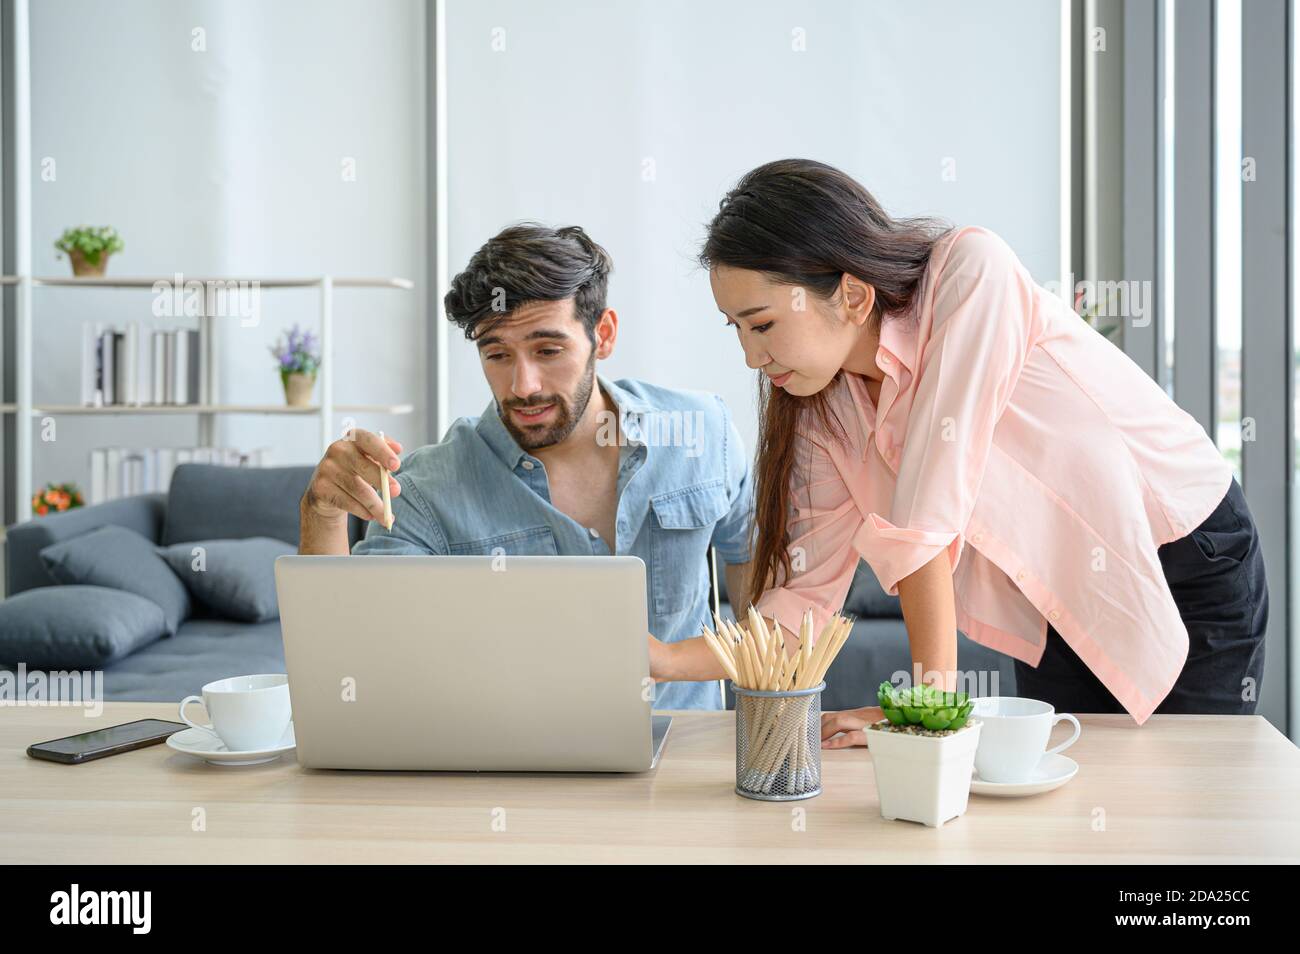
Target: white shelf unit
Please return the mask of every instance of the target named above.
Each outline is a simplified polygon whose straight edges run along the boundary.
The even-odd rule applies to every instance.
[[[323,449],[335,439],[333,419],[334,412],[393,414],[412,414],[413,405],[404,403],[336,404],[333,399],[333,356],[332,347],[333,293],[335,288],[412,289],[415,283],[406,278],[340,278],[329,276],[294,278],[264,278],[233,276],[183,277],[184,285],[200,281],[205,291],[200,324],[200,403],[189,405],[128,405],[86,406],[78,404],[33,403],[32,396],[31,292],[34,287],[80,287],[90,289],[152,289],[160,283],[172,288],[177,277],[38,277],[23,275],[0,275],[0,285],[17,285],[16,319],[15,402],[0,403],[0,414],[16,414],[19,422],[50,414],[83,415],[198,415],[200,444],[212,444],[217,414],[261,414],[318,417]],[[231,319],[214,314],[213,299],[216,288],[252,284],[260,289],[315,288],[320,290],[320,318],[319,341],[321,364],[317,377],[320,403],[303,407],[221,403],[216,392],[217,337],[212,334],[211,322]],[[13,492],[18,522],[29,520],[33,467],[33,427],[15,427],[17,450],[17,478]]]

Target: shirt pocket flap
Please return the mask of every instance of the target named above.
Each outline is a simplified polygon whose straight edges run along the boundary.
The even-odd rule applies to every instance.
[[[557,549],[554,533],[549,526],[541,526],[506,533],[483,539],[448,544],[449,555],[480,555],[484,556],[507,555],[556,555]]]
[[[721,479],[704,484],[652,497],[651,504],[659,524],[663,529],[696,529],[714,525],[724,517],[728,510],[727,497]]]

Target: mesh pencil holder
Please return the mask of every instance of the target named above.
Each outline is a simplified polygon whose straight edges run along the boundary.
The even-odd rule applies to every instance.
[[[810,798],[821,793],[821,721],[820,696],[826,685],[824,681],[818,685],[807,689],[783,691],[758,691],[733,685],[736,701],[736,792],[745,797],[763,800],[782,801]]]

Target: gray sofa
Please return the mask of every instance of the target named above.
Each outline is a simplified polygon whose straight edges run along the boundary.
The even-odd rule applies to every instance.
[[[133,530],[158,544],[207,539],[267,536],[299,544],[298,504],[313,471],[313,467],[247,468],[185,463],[176,468],[169,493],[139,495],[46,516],[6,528],[6,596],[11,596],[35,587],[57,585],[39,558],[40,549],[105,525],[117,525]],[[104,694],[106,701],[175,701],[198,692],[206,682],[242,673],[285,671],[279,620],[249,624],[195,614],[183,623],[174,637],[160,639],[104,669]],[[349,518],[349,540],[355,543],[365,530],[361,520]],[[196,603],[194,613],[203,614]]]
[[[40,518],[6,529],[6,594],[10,596],[35,587],[57,585],[38,556],[40,549],[106,525],[128,527],[158,544],[210,539],[267,536],[299,544],[298,506],[313,469],[309,466],[280,468],[241,468],[187,463],[176,469],[169,493],[134,496]],[[234,674],[285,670],[279,622],[245,623],[197,615],[185,621],[174,637],[159,639],[104,669],[104,694],[107,701],[175,701],[199,691],[205,683]],[[860,616],[829,674],[823,709],[840,709],[869,703],[879,682],[910,666],[910,650],[897,598],[885,596],[869,567],[861,563],[845,606]],[[1014,695],[1014,671],[1010,659],[958,635],[960,668],[998,674],[998,694]],[[349,541],[355,543],[365,531],[363,521],[349,517]],[[732,615],[723,583],[720,594],[724,614]]]

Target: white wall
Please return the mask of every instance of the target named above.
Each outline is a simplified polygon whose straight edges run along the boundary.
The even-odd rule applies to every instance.
[[[969,5],[952,0],[899,3],[657,2],[528,2],[448,0],[449,261],[454,274],[488,235],[522,217],[584,225],[616,258],[610,300],[623,317],[618,351],[601,372],[717,391],[729,401],[753,446],[753,382],[694,262],[704,226],[722,194],[743,171],[775,157],[801,155],[829,161],[857,176],[895,214],[937,213],[959,223],[982,223],[1005,235],[1040,281],[1052,277],[1058,257],[1057,5],[1034,0]],[[110,265],[113,273],[395,274],[425,276],[423,6],[414,0],[367,3],[125,0],[32,3],[34,268],[37,274],[66,273],[50,244],[67,224],[112,223],[127,239],[127,252]],[[336,400],[414,402],[415,416],[363,422],[401,436],[423,434],[424,293],[339,292]],[[147,292],[35,291],[36,400],[63,403],[77,398],[79,321],[150,318]],[[97,444],[186,444],[197,437],[192,419],[63,417],[55,444],[36,443],[36,482],[88,479],[87,449]],[[267,292],[260,329],[225,328],[223,396],[242,402],[280,401],[279,382],[265,348],[292,321],[316,322],[313,292]],[[318,431],[308,420],[223,418],[218,439],[242,446],[271,445],[277,463],[310,462],[320,454]],[[471,345],[450,333],[451,417],[479,413],[490,397]],[[341,182],[341,157],[356,156],[359,181]],[[207,53],[190,50],[194,27],[206,29]],[[58,163],[55,183],[38,177],[45,156]],[[944,157],[956,160],[956,181],[940,178]],[[504,29],[505,50],[493,51],[494,28]],[[796,28],[807,38],[803,53],[791,49]]]
[[[108,266],[113,275],[321,275],[424,277],[424,10],[417,0],[278,0],[273,4],[244,0],[122,0],[112,3],[64,0],[31,4],[33,192],[33,267],[36,275],[71,274],[66,259],[56,260],[52,243],[68,224],[114,224],[124,237],[127,249]],[[413,402],[416,415],[357,421],[416,444],[423,431],[424,289],[418,291],[340,291],[335,299],[336,402]],[[171,328],[172,319],[152,319],[150,292],[46,289],[34,291],[35,401],[78,402],[80,320],[144,321]],[[316,327],[319,295],[309,291],[264,291],[261,325],[248,329],[231,320],[222,326],[221,398],[237,403],[283,403],[282,388],[267,346],[296,320]],[[36,441],[34,486],[71,479],[88,484],[88,449],[98,445],[190,445],[197,440],[197,417],[58,418],[55,443]],[[217,442],[241,447],[272,446],[274,464],[314,463],[322,450],[315,418],[243,417],[221,418]],[[356,158],[357,181],[343,182],[341,159]],[[55,160],[56,181],[40,179],[45,157]],[[205,30],[206,52],[192,50],[194,28]]]
[[[459,272],[476,248],[504,225],[525,218],[584,226],[615,258],[609,301],[622,317],[617,351],[600,372],[719,392],[731,405],[751,451],[755,434],[754,379],[710,295],[707,276],[693,263],[706,225],[724,192],[748,169],[775,158],[798,156],[828,161],[855,176],[895,215],[936,213],[958,224],[982,223],[1007,239],[1040,282],[1057,277],[1059,196],[1059,6],[1043,0],[782,3],[775,0],[639,0],[549,3],[448,0],[447,32],[450,271]],[[453,327],[450,337],[451,417],[479,414],[491,397],[473,349]],[[940,177],[944,158],[955,159],[956,181]],[[802,28],[806,50],[793,51],[794,30]],[[647,161],[653,162],[653,181],[642,178]]]

